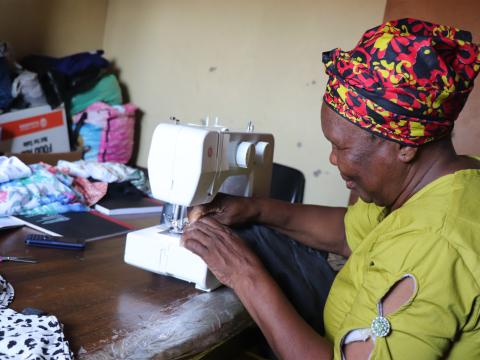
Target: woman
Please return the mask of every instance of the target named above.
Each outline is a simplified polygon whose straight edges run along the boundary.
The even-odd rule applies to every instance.
[[[191,213],[192,223],[183,236],[185,246],[202,257],[220,281],[234,290],[262,331],[275,353],[282,359],[391,359],[480,358],[480,162],[472,158],[456,155],[451,140],[453,125],[467,98],[480,67],[479,48],[471,42],[470,33],[413,19],[405,19],[386,23],[366,32],[356,47],[347,53],[337,48],[323,55],[329,79],[321,112],[323,133],[332,145],[330,161],[337,166],[347,186],[359,194],[360,200],[349,209],[289,204],[269,199],[247,199],[222,196],[215,203],[194,209]],[[330,288],[331,274],[316,250],[330,251],[349,258]],[[330,287],[324,310],[325,337],[321,315],[324,300]],[[245,227],[232,231],[228,226],[241,225]],[[313,308],[307,299],[314,299]]]

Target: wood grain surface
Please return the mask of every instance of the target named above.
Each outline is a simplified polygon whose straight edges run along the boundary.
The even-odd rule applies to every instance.
[[[196,298],[205,299],[205,295],[216,297],[223,296],[230,290],[225,288],[211,294],[205,294],[196,290],[193,285],[182,281],[148,272],[124,263],[125,235],[89,242],[84,251],[52,249],[24,246],[24,236],[36,232],[25,227],[20,229],[4,231],[0,235],[0,255],[19,256],[30,256],[39,260],[38,264],[27,264],[11,262],[0,263],[0,272],[15,288],[15,298],[10,307],[19,312],[29,306],[57,316],[64,325],[64,331],[73,351],[83,357],[101,350],[106,358],[121,358],[115,351],[105,352],[106,347],[112,348],[112,344],[119,344],[125,339],[144,330],[150,322],[157,322],[181,309],[181,305]],[[210,345],[232,335],[232,331],[224,329],[228,324],[221,323],[214,326],[218,335],[212,338],[212,329],[198,329],[205,334],[195,334],[197,344],[190,344],[183,350],[177,348],[171,358],[186,352],[192,353],[201,351]],[[131,216],[119,218],[139,228],[158,224],[158,216]],[[225,318],[225,322],[235,319],[237,315],[241,316],[247,327],[248,317],[236,298],[233,294],[228,294],[231,303],[235,304],[233,313]],[[153,348],[149,356],[168,350],[169,343],[165,342]],[[218,318],[209,307],[209,301],[205,301],[204,307],[213,322],[219,322]],[[208,337],[209,341],[201,342],[202,336]],[[234,333],[241,330],[235,325]],[[182,314],[177,314],[180,320]]]

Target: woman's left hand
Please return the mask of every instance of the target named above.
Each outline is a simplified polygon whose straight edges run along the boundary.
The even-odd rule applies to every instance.
[[[208,267],[221,283],[235,290],[242,279],[248,279],[249,275],[253,276],[257,273],[263,271],[263,266],[257,256],[248,247],[240,237],[233,233],[231,229],[210,217],[204,217],[186,227],[183,234],[182,239],[183,245],[189,250],[198,255],[207,263]]]

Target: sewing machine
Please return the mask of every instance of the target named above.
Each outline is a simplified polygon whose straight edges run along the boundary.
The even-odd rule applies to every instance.
[[[269,134],[254,133],[252,125],[244,132],[232,132],[221,126],[214,127],[176,124],[159,124],[153,134],[148,161],[148,171],[153,197],[170,204],[159,225],[129,233],[127,237],[124,259],[126,263],[157,273],[171,276],[187,281],[195,283],[196,288],[206,291],[212,290],[221,285],[208,269],[206,263],[198,256],[181,246],[180,241],[184,226],[188,223],[187,214],[187,207],[208,203],[212,201],[218,192],[248,197],[269,195],[272,169],[274,141],[273,136]]]

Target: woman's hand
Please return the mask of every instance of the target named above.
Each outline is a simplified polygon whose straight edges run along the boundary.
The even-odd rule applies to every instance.
[[[221,283],[233,289],[240,285],[240,281],[251,279],[261,272],[265,271],[260,261],[257,257],[240,238],[227,227],[210,217],[204,217],[187,226],[184,231],[182,238],[182,242],[187,249],[198,255],[207,263],[208,267]]]
[[[182,238],[183,243],[186,248],[203,258],[212,272],[220,282],[233,289],[245,307],[264,334],[275,353],[282,359],[332,359],[332,345],[318,334],[301,318],[263,266],[257,257],[238,236],[227,227],[210,217],[203,217],[185,228]]]
[[[222,224],[231,226],[253,221],[257,216],[259,211],[257,207],[254,199],[223,194],[218,193],[213,202],[206,204],[193,207],[188,214],[189,221],[191,224],[206,216],[213,218]]]

